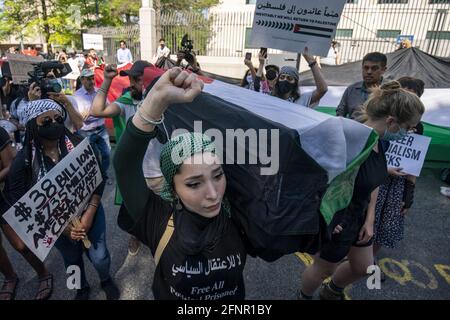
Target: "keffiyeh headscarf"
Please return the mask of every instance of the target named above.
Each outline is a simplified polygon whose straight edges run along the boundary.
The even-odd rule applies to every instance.
[[[163,188],[160,195],[164,200],[172,202],[174,201],[174,195],[173,178],[185,159],[186,160],[196,153],[207,152],[215,153],[215,145],[209,136],[195,132],[193,133],[185,133],[172,138],[162,147],[160,158],[160,168],[165,179]]]
[[[223,198],[221,211],[218,216],[211,218],[207,218],[183,208],[174,210],[174,217],[175,229],[178,230],[175,234],[182,250],[189,254],[196,254],[204,250],[212,252],[219,242],[222,237],[227,231],[228,226],[231,221],[231,212],[229,203],[226,198]],[[199,133],[185,133],[175,137],[170,140],[163,146],[160,157],[160,163],[161,171],[164,177],[163,188],[159,195],[166,201],[175,202],[173,179],[178,170],[186,159],[197,153],[209,152],[215,153],[216,146],[209,136]]]
[[[46,112],[54,110],[59,112],[62,114],[61,115],[65,116],[65,110],[59,104],[52,100],[48,99],[39,99],[41,100],[37,100],[29,102],[25,111],[25,116],[24,118],[26,123],[33,119],[37,118],[37,117]]]

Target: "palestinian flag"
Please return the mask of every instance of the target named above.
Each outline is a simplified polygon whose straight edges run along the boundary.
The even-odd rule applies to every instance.
[[[360,165],[368,155],[378,137],[371,129],[352,120],[334,117],[279,99],[206,77],[201,77],[205,84],[204,91],[192,103],[172,105],[165,113],[164,127],[160,125],[160,130],[166,131],[170,136],[175,129],[198,130],[201,120],[201,131],[213,137],[221,135],[227,138],[215,143],[224,151],[224,169],[227,179],[227,196],[233,208],[234,218],[244,231],[257,255],[270,262],[285,254],[307,250],[311,245],[310,241],[319,231],[320,211],[325,221],[329,224],[335,212],[346,207],[350,201],[353,190],[353,183]],[[157,68],[147,68],[144,77],[145,86],[151,83],[165,71]],[[229,130],[257,137],[257,145],[251,145],[252,140],[230,135]],[[274,174],[262,175],[262,168],[278,168]],[[268,143],[261,143],[264,133]],[[239,157],[245,154],[244,161]],[[278,131],[278,136],[271,134]]]

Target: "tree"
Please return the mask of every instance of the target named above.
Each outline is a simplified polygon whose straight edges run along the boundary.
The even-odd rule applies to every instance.
[[[34,24],[33,25],[34,19],[38,14],[37,10],[34,5],[34,1],[30,0],[5,0],[3,3],[3,7],[0,13],[0,39],[5,39],[10,36],[20,37],[22,42],[24,36],[32,35]]]

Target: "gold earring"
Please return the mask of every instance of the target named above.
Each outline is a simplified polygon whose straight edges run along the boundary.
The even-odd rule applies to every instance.
[[[182,209],[182,206],[179,198],[177,196],[176,200],[177,200],[176,206],[175,207],[177,211],[178,209],[178,211]]]

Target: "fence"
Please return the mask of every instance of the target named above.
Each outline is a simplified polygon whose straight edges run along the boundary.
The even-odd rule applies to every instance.
[[[412,45],[433,55],[446,57],[450,55],[450,21],[448,14],[450,7],[450,0],[348,0],[342,15],[335,38],[341,45],[341,55],[343,63],[359,60],[368,52],[377,51],[385,53],[395,51],[398,46],[398,36],[404,35],[413,37]],[[253,21],[254,5],[242,5],[242,11],[222,11],[218,9],[210,11],[208,16],[200,16],[190,12],[172,14],[161,20],[164,38],[170,39],[168,45],[176,50],[180,47],[177,41],[172,40],[174,36],[177,40],[178,34],[189,33],[194,42],[194,46],[201,55],[231,57],[243,57],[245,52],[252,51],[255,55],[258,50],[251,48],[248,43]],[[199,37],[198,18],[208,21],[210,29],[206,40],[204,31]],[[269,53],[280,53],[276,50],[269,50]]]
[[[368,52],[377,51],[388,53],[396,50],[398,46],[398,36],[409,36],[412,40],[412,45],[430,54],[445,57],[450,56],[450,19],[448,15],[450,7],[450,0],[348,0],[339,23],[335,39],[340,43],[341,59],[343,63],[359,60]],[[243,5],[240,11],[222,11],[218,9],[209,10],[208,14],[189,11],[165,13],[161,15],[161,29],[167,45],[173,53],[181,49],[181,39],[184,34],[188,34],[189,38],[193,40],[194,52],[200,55],[223,57],[243,57],[247,51],[252,51],[255,55],[259,50],[249,47],[248,43],[253,20],[254,5]],[[107,62],[114,61],[120,39],[125,39],[135,58],[140,57],[139,38],[139,31],[138,26],[117,28],[95,28],[88,31],[94,33],[101,33],[104,37],[106,58]],[[280,51],[269,49],[269,54],[280,53]]]
[[[117,50],[120,46],[120,41],[123,40],[125,41],[132,54],[134,60],[140,59],[140,48],[139,29],[139,25],[129,25],[131,26],[115,27],[106,27],[90,28],[87,33],[99,34],[103,35],[104,48],[103,53],[106,63],[117,63]]]

